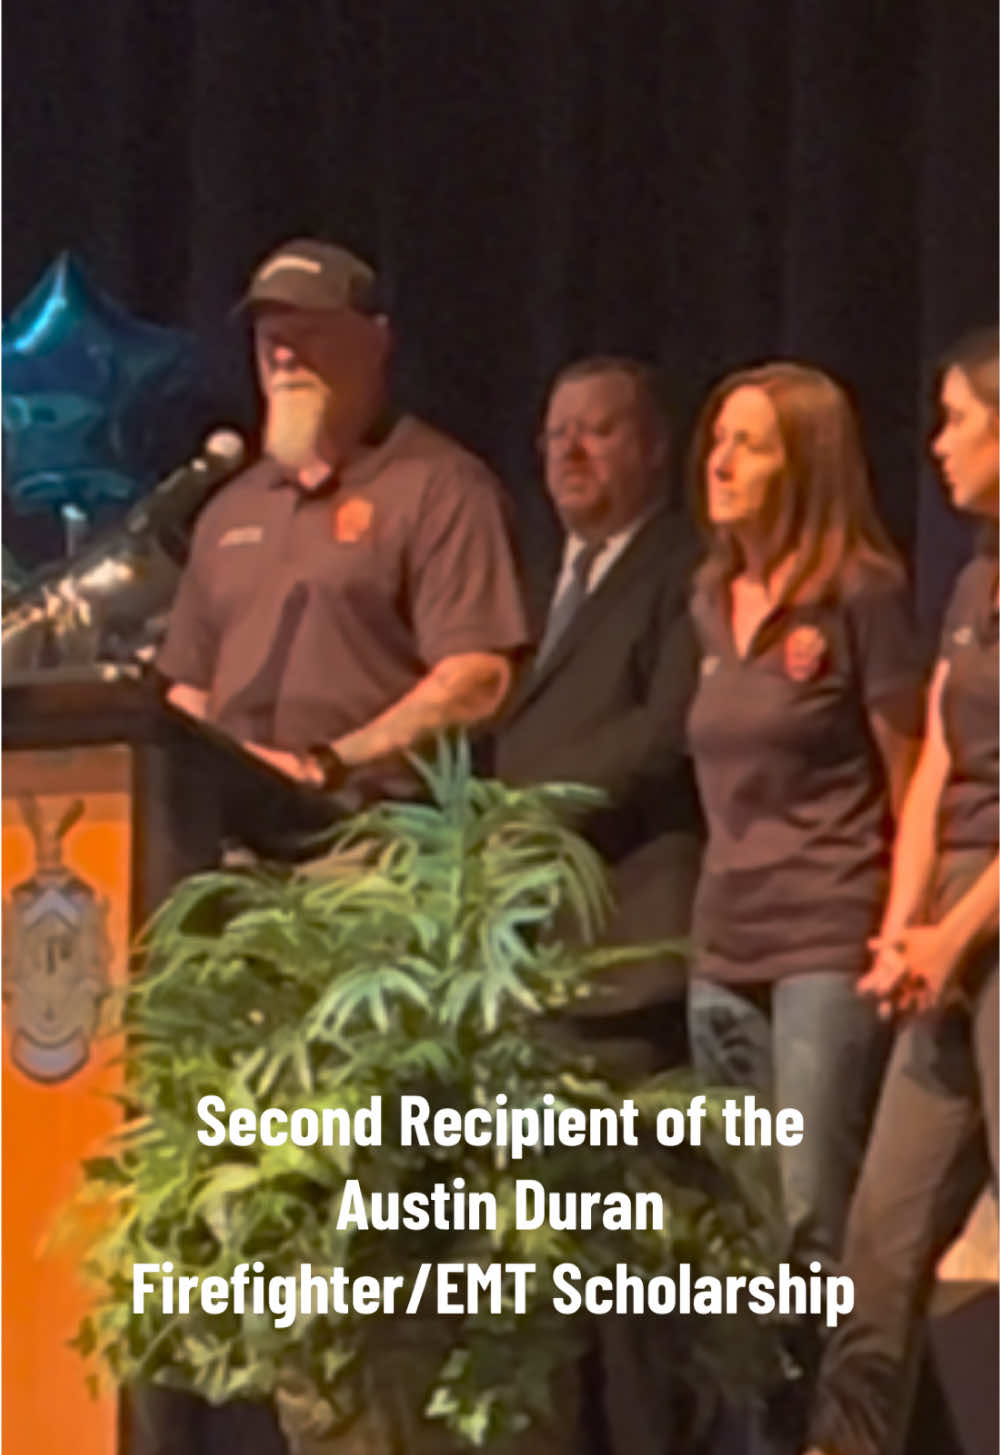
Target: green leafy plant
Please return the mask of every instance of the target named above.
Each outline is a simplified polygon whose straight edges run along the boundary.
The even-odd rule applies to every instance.
[[[591,790],[566,785],[516,789],[475,778],[463,741],[442,744],[428,774],[431,802],[386,804],[360,815],[339,832],[327,857],[305,868],[208,873],[183,883],[159,912],[146,938],[147,969],[125,1006],[131,1117],[107,1153],[86,1165],[89,1198],[109,1206],[105,1230],[87,1257],[99,1300],[77,1336],[82,1353],[98,1356],[116,1379],[181,1384],[213,1400],[280,1395],[316,1431],[350,1432],[386,1405],[388,1380],[413,1417],[445,1422],[437,1437],[482,1445],[544,1419],[548,1400],[587,1339],[588,1322],[553,1310],[552,1269],[572,1261],[586,1277],[624,1261],[640,1274],[670,1273],[687,1261],[700,1273],[752,1275],[775,1267],[774,1210],[754,1154],[721,1149],[721,1094],[709,1096],[704,1146],[664,1149],[652,1138],[652,1118],[665,1105],[685,1107],[694,1088],[678,1075],[629,1091],[641,1109],[641,1145],[539,1148],[516,1162],[499,1146],[401,1147],[389,1115],[381,1146],[205,1146],[197,1138],[199,1099],[218,1094],[229,1108],[366,1108],[377,1095],[389,1110],[401,1094],[424,1094],[436,1107],[494,1107],[501,1092],[511,1107],[620,1107],[624,1090],[602,1079],[584,1053],[550,1032],[554,1015],[591,991],[595,972],[651,952],[598,943],[611,899],[601,862],[565,820],[597,799]],[[132,1312],[132,1264],[171,1262],[174,1275],[223,1276],[257,1260],[269,1276],[342,1267],[353,1277],[403,1275],[408,1287],[421,1263],[534,1263],[526,1311],[480,1309],[460,1316],[304,1315],[279,1330],[270,1314],[165,1313],[157,1299]],[[493,1193],[498,1210],[496,1230],[336,1228],[332,1211],[349,1176],[368,1192],[411,1192],[462,1177],[467,1192]],[[549,1190],[658,1191],[669,1210],[666,1231],[518,1229],[513,1215],[516,1178],[536,1178]],[[774,1352],[759,1319],[685,1319],[684,1337],[673,1341],[671,1377],[734,1391],[760,1379]]]

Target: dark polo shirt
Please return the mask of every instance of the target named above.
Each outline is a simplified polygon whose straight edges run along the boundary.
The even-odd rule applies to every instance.
[[[723,982],[764,983],[807,971],[861,972],[867,962],[866,940],[877,927],[887,886],[889,808],[881,761],[866,713],[889,699],[912,698],[915,732],[920,722],[922,675],[904,590],[871,568],[837,600],[778,608],[763,622],[743,659],[735,653],[727,590],[697,592],[692,609],[701,648],[701,671],[689,718],[689,736],[709,834],[694,910],[695,973]]]
[[[950,759],[950,773],[940,801],[939,844],[943,851],[983,848],[991,855],[997,852],[999,832],[998,709],[999,672],[998,655],[998,557],[986,554],[975,557],[958,577],[943,627],[939,656],[950,665],[942,700],[942,718]]]
[[[512,651],[529,640],[499,486],[485,466],[458,445],[412,417],[402,417],[384,439],[324,489],[305,491],[264,458],[225,487],[200,516],[158,664],[164,676],[209,692],[209,717],[234,736],[297,751],[361,727],[407,693],[441,658],[468,651]]]

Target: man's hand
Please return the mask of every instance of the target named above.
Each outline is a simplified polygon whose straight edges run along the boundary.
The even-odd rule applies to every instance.
[[[250,741],[244,741],[241,745],[245,750],[267,763],[271,767],[297,783],[319,788],[323,787],[323,774],[319,765],[308,755],[302,756],[288,751],[272,748]]]
[[[181,682],[174,682],[167,691],[167,700],[172,706],[198,720],[203,721],[208,717],[209,692]]]

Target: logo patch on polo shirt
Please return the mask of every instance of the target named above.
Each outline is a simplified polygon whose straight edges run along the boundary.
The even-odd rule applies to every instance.
[[[263,527],[259,525],[245,525],[247,526],[232,527],[225,531],[219,540],[218,544],[220,548],[260,543],[263,539],[264,534]]]
[[[357,497],[352,497],[335,505],[333,520],[333,532],[335,540],[340,543],[353,543],[363,538],[369,531],[375,509],[370,501]]]
[[[816,677],[822,670],[827,652],[827,641],[824,635],[816,626],[802,625],[792,629],[787,635],[784,642],[784,662],[786,673],[793,681],[804,683]]]

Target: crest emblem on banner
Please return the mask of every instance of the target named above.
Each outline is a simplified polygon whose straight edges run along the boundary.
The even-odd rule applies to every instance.
[[[65,1081],[86,1064],[99,1021],[101,1006],[109,991],[111,948],[107,925],[108,904],[63,862],[63,839],[84,813],[84,800],[76,799],[54,822],[46,822],[36,797],[26,796],[20,800],[22,815],[35,843],[36,869],[31,877],[13,888],[4,907],[4,998],[7,1004],[11,1060],[25,1075],[38,1082],[51,1084]]]

